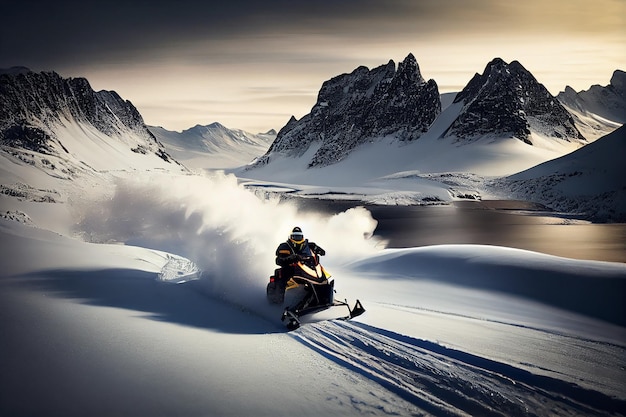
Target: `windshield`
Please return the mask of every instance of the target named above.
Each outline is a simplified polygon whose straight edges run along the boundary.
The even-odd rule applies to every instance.
[[[308,242],[307,241],[304,245],[304,246],[300,253],[301,253],[301,255],[310,257],[314,255],[313,254],[308,244]]]

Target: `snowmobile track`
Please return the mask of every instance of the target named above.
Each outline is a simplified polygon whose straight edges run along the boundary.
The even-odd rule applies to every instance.
[[[573,416],[626,415],[626,402],[570,383],[549,377],[535,374],[513,366],[445,347],[432,342],[405,336],[359,323],[340,321],[324,321],[304,326],[292,333],[301,342],[333,361],[375,381],[413,404],[422,411],[435,416],[535,416],[550,415]]]

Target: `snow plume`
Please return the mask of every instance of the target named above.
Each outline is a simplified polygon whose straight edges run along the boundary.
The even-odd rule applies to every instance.
[[[239,184],[235,176],[218,172],[199,176],[153,174],[132,178],[118,179],[114,194],[99,201],[83,204],[80,210],[78,228],[85,239],[94,242],[117,242],[161,250],[188,258],[203,270],[203,287],[212,295],[248,306],[255,298],[264,301],[265,285],[276,267],[274,262],[275,250],[279,243],[286,240],[292,228],[297,225],[302,228],[307,238],[323,247],[328,252],[324,260],[327,266],[339,265],[370,254],[376,250],[377,241],[371,238],[377,223],[365,208],[354,208],[332,216],[313,213],[300,213],[294,205],[273,200],[262,200]]]

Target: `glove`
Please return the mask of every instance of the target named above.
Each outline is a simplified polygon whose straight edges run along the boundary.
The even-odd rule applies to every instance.
[[[326,253],[324,249],[318,247],[317,253],[322,256],[324,256]]]

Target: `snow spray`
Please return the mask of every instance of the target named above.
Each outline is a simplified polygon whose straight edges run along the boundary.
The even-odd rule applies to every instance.
[[[333,215],[299,211],[294,204],[281,202],[276,198],[262,199],[238,183],[236,176],[218,171],[201,175],[152,174],[117,180],[114,194],[101,201],[83,207],[78,226],[79,232],[88,240],[94,242],[116,242],[160,250],[191,259],[202,271],[202,287],[208,294],[255,310],[260,303],[265,304],[265,287],[276,266],[274,262],[276,246],[286,240],[293,226],[300,226],[308,239],[323,247],[328,255],[322,260],[329,270],[377,251],[375,240],[371,238],[377,223],[366,209],[358,207]]]

